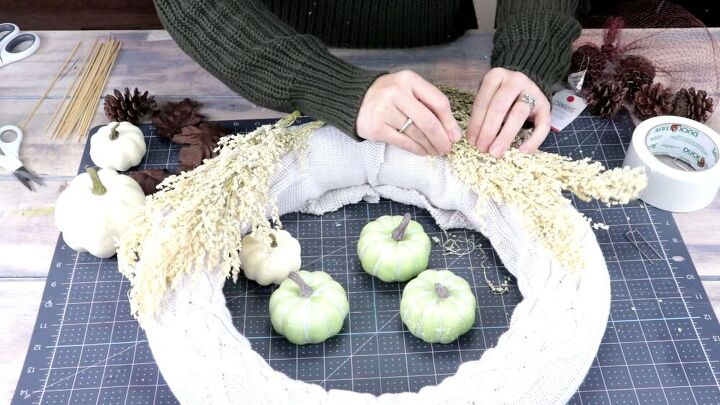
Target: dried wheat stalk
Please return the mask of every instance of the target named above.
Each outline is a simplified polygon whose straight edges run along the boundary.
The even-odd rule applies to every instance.
[[[160,185],[161,190],[148,198],[146,205],[133,221],[129,230],[119,241],[120,270],[132,283],[131,297],[132,313],[140,318],[154,314],[164,293],[193,269],[220,267],[225,275],[236,278],[240,264],[238,253],[243,232],[250,230],[267,239],[273,222],[279,224],[277,208],[270,192],[270,181],[284,155],[307,145],[307,137],[323,123],[317,122],[298,128],[289,127],[299,114],[295,113],[273,125],[266,125],[247,135],[232,135],[221,139],[218,155],[192,171],[169,177]],[[568,189],[582,199],[595,198],[606,204],[623,204],[636,197],[647,181],[640,170],[623,168],[605,171],[600,163],[587,160],[576,161],[555,154],[538,152],[529,156],[511,148],[501,160],[481,152],[463,140],[455,144],[447,158],[456,176],[481,197],[476,208],[481,219],[485,198],[508,203],[524,214],[525,224],[533,235],[564,264],[572,270],[583,267],[578,242],[575,238],[579,212],[567,209],[570,201],[561,193]],[[449,95],[455,116],[464,129],[467,125],[472,105],[472,94],[445,89]],[[174,231],[158,243],[152,245],[153,251],[145,252],[147,237],[160,226]],[[141,258],[143,272],[135,272],[135,265]],[[265,218],[269,209],[273,218]],[[226,219],[237,218],[239,222]]]

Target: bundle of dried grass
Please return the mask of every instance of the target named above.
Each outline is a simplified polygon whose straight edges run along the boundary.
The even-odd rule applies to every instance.
[[[270,192],[270,181],[284,155],[293,150],[301,150],[307,143],[307,137],[323,123],[317,122],[299,128],[291,128],[290,124],[298,117],[296,113],[272,125],[266,125],[247,135],[231,135],[220,140],[218,154],[194,170],[170,177],[161,184],[161,190],[149,197],[143,211],[134,219],[129,231],[120,240],[118,254],[122,272],[132,283],[131,299],[132,313],[141,317],[154,314],[165,291],[193,269],[221,267],[225,275],[236,277],[240,266],[238,252],[243,231],[251,230],[270,244],[269,233],[273,223],[279,224],[276,204]],[[584,200],[594,198],[606,204],[622,204],[636,197],[645,184],[645,176],[640,170],[623,168],[605,171],[601,164],[587,159],[576,161],[555,154],[540,152],[530,155],[511,149],[500,160],[481,152],[463,140],[455,144],[447,158],[456,176],[481,197],[476,210],[482,219],[485,198],[510,204],[525,215],[525,224],[533,235],[569,269],[580,269],[583,263],[576,235],[579,212],[567,209],[570,202],[561,192],[566,189]],[[449,93],[455,115],[462,127],[466,127],[472,105],[472,95],[451,89]],[[157,221],[181,237],[155,244],[152,252],[144,252],[145,241],[159,225]],[[135,266],[140,258],[145,272],[135,273]],[[273,214],[271,219],[265,218],[268,208]],[[239,222],[226,219],[237,218]]]
[[[270,180],[278,168],[281,158],[290,151],[303,148],[308,135],[324,124],[318,121],[298,128],[289,128],[298,116],[297,112],[272,125],[265,125],[246,135],[230,135],[219,140],[219,154],[193,170],[169,177],[162,182],[160,190],[147,198],[145,207],[132,221],[131,225],[119,242],[118,257],[121,273],[129,279],[133,287],[130,296],[132,313],[137,316],[153,315],[167,287],[171,287],[192,269],[221,267],[224,274],[236,278],[240,268],[239,252],[244,231],[252,230],[258,239],[265,240],[270,244],[271,221],[280,225],[276,203],[270,193]],[[159,227],[172,230],[169,239],[153,246],[155,250],[148,252],[144,250],[146,238]],[[141,258],[144,268],[154,270],[135,273],[135,265]],[[268,209],[273,213],[270,221],[266,216]]]
[[[618,168],[606,171],[601,163],[592,161],[588,158],[576,161],[561,155],[539,151],[533,154],[524,154],[513,148],[507,151],[503,157],[498,159],[480,151],[462,139],[453,146],[448,158],[456,176],[481,197],[477,206],[478,214],[482,218],[485,198],[506,203],[522,212],[526,227],[560,262],[571,269],[581,269],[584,263],[576,240],[578,217],[585,218],[579,212],[566,209],[572,202],[561,193],[567,189],[585,202],[595,198],[606,205],[625,204],[637,197],[648,181],[641,168]],[[452,110],[462,129],[466,129],[472,109],[473,95],[456,89],[443,88],[450,100]],[[515,140],[515,145],[520,144],[527,133]],[[595,224],[596,229],[605,225]]]

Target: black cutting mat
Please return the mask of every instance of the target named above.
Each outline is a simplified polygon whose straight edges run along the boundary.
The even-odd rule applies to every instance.
[[[402,283],[384,283],[363,273],[355,254],[355,244],[363,224],[381,215],[411,212],[430,234],[444,242],[446,237],[425,211],[384,200],[378,204],[354,204],[320,217],[298,213],[283,216],[284,227],[301,240],[304,269],[329,271],[349,292],[351,311],[341,334],[319,345],[295,346],[273,332],[268,318],[267,303],[272,290],[241,278],[237,284],[227,283],[225,292],[235,325],[270,364],[290,376],[323,385],[326,389],[339,388],[376,394],[410,390],[437,383],[457,370],[460,362],[477,359],[506,329],[513,310],[521,298],[513,279],[508,295],[492,295],[484,282],[483,267],[495,283],[508,275],[483,237],[461,230],[450,233],[483,242],[483,247],[462,258],[444,256],[435,242],[430,267],[449,268],[472,284],[480,306],[474,329],[449,345],[426,344],[410,335],[404,328],[398,314]],[[637,203],[613,208],[575,201],[583,213],[612,227],[595,231],[610,271],[613,297],[610,321],[597,358],[571,404],[720,403],[720,392],[715,367],[720,356],[720,327],[670,213]],[[143,332],[129,315],[128,282],[119,275],[115,259],[102,260],[72,251],[59,238],[24,367],[12,403],[38,403],[177,403],[155,365]],[[611,167],[620,166],[634,125],[626,112],[613,121],[582,115],[567,130],[549,136],[542,149],[578,158],[591,157]],[[153,135],[152,126],[143,126],[149,148],[143,167],[173,167],[177,164],[179,147]],[[655,260],[644,258],[624,236],[628,230],[638,230],[663,257],[658,260],[647,246],[644,253]],[[233,132],[244,132],[272,120],[221,122]],[[86,147],[80,170],[91,164]]]

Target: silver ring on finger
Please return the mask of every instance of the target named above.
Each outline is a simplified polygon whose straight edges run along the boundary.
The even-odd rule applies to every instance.
[[[405,133],[405,132],[409,127],[413,125],[413,121],[409,116],[403,125],[399,130],[400,133]]]
[[[519,100],[528,104],[531,112],[533,111],[537,101],[537,98],[530,95],[526,93],[523,94],[523,95],[519,97]]]

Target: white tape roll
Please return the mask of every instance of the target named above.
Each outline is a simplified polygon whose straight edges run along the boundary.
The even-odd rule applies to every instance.
[[[624,162],[625,166],[644,167],[648,178],[648,185],[639,197],[646,202],[661,209],[676,212],[688,212],[702,209],[712,202],[720,188],[720,166],[719,159],[720,135],[704,124],[685,118],[670,116],[660,116],[643,121],[635,130]],[[659,159],[663,156],[667,156],[663,162]]]

